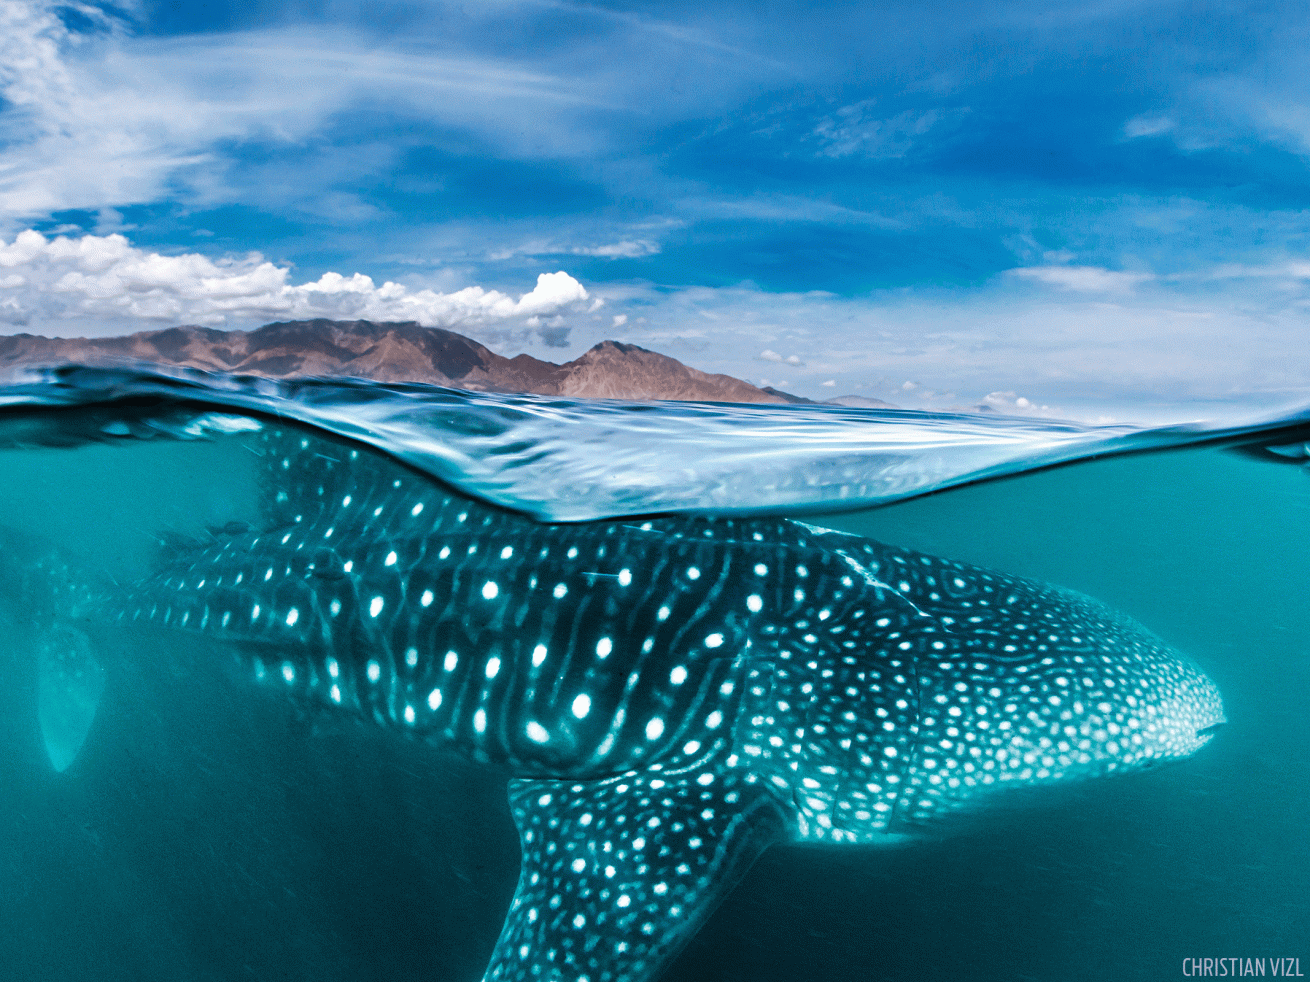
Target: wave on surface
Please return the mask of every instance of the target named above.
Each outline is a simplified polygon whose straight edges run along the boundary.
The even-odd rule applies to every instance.
[[[0,388],[0,447],[69,446],[128,439],[194,439],[253,427],[249,417],[291,420],[373,446],[468,494],[547,521],[578,521],[671,511],[766,513],[846,510],[896,501],[962,484],[1094,457],[1205,444],[1226,444],[1251,450],[1275,461],[1303,462],[1310,453],[1310,407],[1237,426],[1190,424],[1161,427],[1095,426],[1015,417],[805,405],[737,405],[667,402],[639,403],[461,391],[424,385],[341,379],[277,380],[148,366],[97,369],[72,365],[31,371]]]

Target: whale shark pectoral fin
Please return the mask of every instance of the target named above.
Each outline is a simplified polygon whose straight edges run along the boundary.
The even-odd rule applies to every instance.
[[[82,631],[65,625],[55,625],[41,635],[37,654],[38,666],[38,717],[46,750],[52,765],[57,772],[63,772],[71,765],[82,747],[93,721],[104,686],[104,671],[92,655],[90,641]]]
[[[674,776],[647,770],[598,781],[511,780],[510,803],[521,836],[522,864],[519,883],[485,979],[489,982],[546,982],[553,979],[594,982],[641,982],[657,978],[765,848],[781,838],[786,824],[781,803],[761,784],[738,779],[736,773],[702,771]]]

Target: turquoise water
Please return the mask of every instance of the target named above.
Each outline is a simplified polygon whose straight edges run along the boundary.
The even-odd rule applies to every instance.
[[[805,520],[1085,592],[1132,616],[1196,661],[1222,689],[1229,726],[1192,758],[1146,773],[1088,782],[975,816],[949,832],[900,849],[779,847],[768,850],[664,977],[672,980],[859,979],[1153,979],[1183,977],[1184,958],[1298,958],[1310,970],[1310,715],[1310,646],[1305,625],[1310,586],[1310,479],[1304,466],[1201,444],[1082,462],[966,485],[880,507],[835,514],[821,487]],[[35,631],[28,610],[3,603],[0,709],[0,957],[6,979],[479,979],[518,878],[518,844],[501,773],[381,730],[307,712],[248,684],[220,644],[164,631],[117,629],[97,638],[109,681],[85,747],[66,773],[52,772],[36,721]],[[246,432],[178,442],[160,425],[154,439],[85,444],[85,423],[47,412],[26,442],[46,445],[0,451],[0,522],[68,549],[122,581],[146,571],[161,534],[197,538],[228,521],[258,522],[257,461]]]

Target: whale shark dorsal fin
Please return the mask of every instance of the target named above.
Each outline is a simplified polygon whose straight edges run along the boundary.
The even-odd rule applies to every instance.
[[[783,835],[783,811],[763,783],[748,783],[726,768],[673,775],[647,770],[596,781],[511,780],[510,803],[521,837],[522,863],[519,883],[486,976],[486,982],[523,982],[552,979],[640,982],[657,978],[759,855]]]
[[[54,769],[62,774],[75,760],[89,732],[105,685],[104,672],[92,654],[89,640],[83,632],[70,626],[57,624],[42,632],[37,653],[38,673],[38,718],[47,754]]]

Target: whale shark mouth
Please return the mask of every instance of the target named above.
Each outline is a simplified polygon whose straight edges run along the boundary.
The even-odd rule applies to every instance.
[[[1222,720],[1201,728],[1196,731],[1197,738],[1207,738],[1213,736],[1222,728],[1227,725],[1227,720]]]

